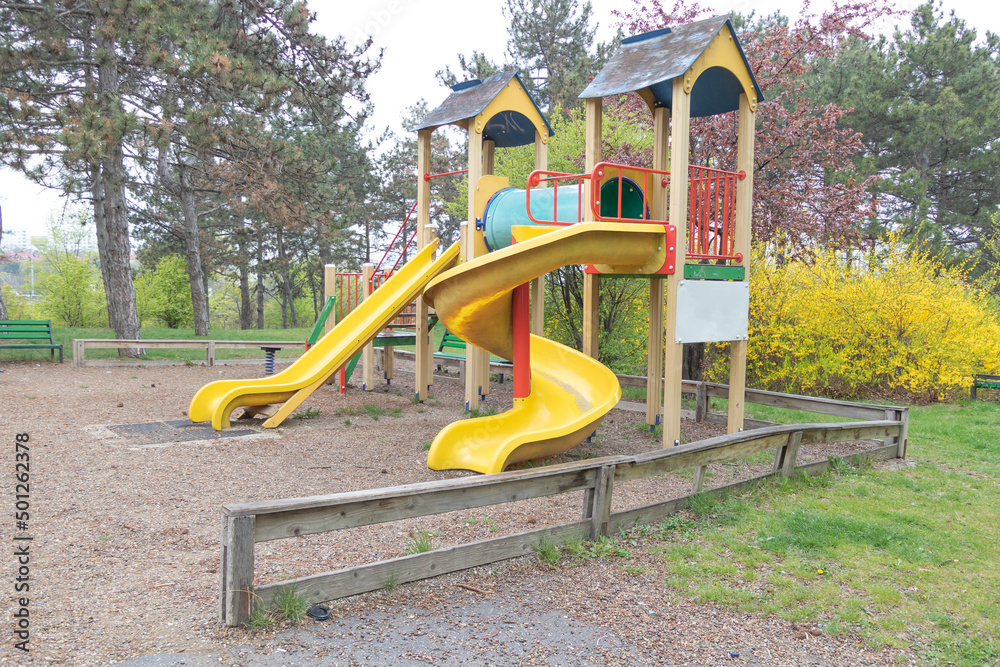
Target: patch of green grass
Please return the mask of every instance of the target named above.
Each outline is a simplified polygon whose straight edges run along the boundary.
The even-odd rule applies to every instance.
[[[476,525],[480,524],[484,525],[492,532],[497,532],[498,528],[498,521],[489,515],[483,515],[479,517],[469,517],[463,520],[464,525]]]
[[[426,451],[430,449],[432,445],[432,441],[427,441],[421,445],[421,448]]]
[[[617,540],[602,536],[598,540],[593,541],[576,538],[567,539],[564,546],[566,550],[572,557],[585,560],[596,559],[605,559],[613,557],[626,558],[631,557],[631,552],[622,543]]]
[[[366,404],[364,407],[364,412],[373,420],[377,420],[382,416],[387,416],[395,418],[398,418],[402,416],[402,412],[400,408],[385,409],[380,406],[372,404]]]
[[[383,585],[383,587],[386,591],[391,593],[397,590],[399,583],[398,578],[398,574],[394,567],[392,568],[389,573]]]
[[[344,419],[344,425],[349,426],[352,424],[351,420],[349,419]]]
[[[297,624],[305,617],[310,604],[307,598],[303,595],[299,593],[292,587],[282,589],[275,597],[272,604],[275,612],[281,620],[287,620]]]
[[[292,419],[312,419],[318,417],[323,413],[320,409],[314,407],[310,407],[303,410],[298,411],[292,414]]]
[[[537,544],[533,545],[533,549],[538,556],[540,560],[549,565],[557,565],[560,559],[560,548],[546,536],[542,536]]]
[[[338,408],[337,413],[338,416],[351,415],[366,415],[376,421],[383,416],[387,416],[397,418],[402,416],[402,410],[398,408],[387,409],[375,404],[366,404],[359,407]]]
[[[434,550],[433,538],[436,534],[426,531],[419,531],[409,539],[406,545],[405,550],[407,554],[415,554],[428,552]]]
[[[249,622],[245,625],[250,631],[266,630],[279,623],[288,621],[296,625],[303,620],[310,605],[309,601],[292,587],[280,590],[272,600],[270,607],[264,604],[259,597],[254,596]]]
[[[497,414],[497,406],[494,404],[490,404],[480,408],[471,408],[468,412],[469,418],[478,418],[482,417],[493,416]]]
[[[647,397],[646,389],[642,387],[628,386],[621,386],[622,394],[622,400],[633,401],[645,401]]]
[[[635,526],[625,533],[643,549],[660,556],[661,581],[699,601],[719,603],[747,613],[775,614],[791,622],[820,621],[829,635],[856,634],[873,649],[919,646],[926,663],[975,667],[1000,661],[1000,570],[994,557],[1000,538],[1000,405],[964,404],[912,408],[908,467],[873,467],[870,460],[852,466],[845,460],[834,460],[832,472],[812,477],[779,478],[760,483],[753,492],[721,498],[702,493],[692,499],[690,509],[672,518],[676,525]]]

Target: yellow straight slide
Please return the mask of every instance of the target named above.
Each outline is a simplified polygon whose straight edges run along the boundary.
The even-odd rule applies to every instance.
[[[429,281],[454,264],[459,254],[459,244],[455,244],[435,260],[433,255],[440,242],[436,240],[427,246],[353,310],[333,329],[287,368],[273,375],[257,379],[213,382],[201,388],[193,398],[189,408],[189,418],[196,423],[210,421],[214,429],[221,430],[230,426],[230,416],[237,407],[285,404],[279,412],[265,423],[265,427],[276,427],[291,411],[374,338],[405,307],[418,297]]]
[[[512,293],[514,287],[566,265],[594,263],[604,272],[651,275],[663,265],[665,234],[662,226],[627,223],[581,223],[554,230],[459,265],[435,278],[425,290],[425,301],[434,306],[440,320],[457,336],[507,360],[513,356]],[[429,451],[428,466],[433,469],[465,469],[485,473],[499,472],[513,463],[556,454],[576,446],[591,434],[622,394],[616,376],[601,363],[569,347],[535,336],[530,336],[531,394],[525,399],[515,399],[514,408],[502,414],[454,422],[439,433]]]

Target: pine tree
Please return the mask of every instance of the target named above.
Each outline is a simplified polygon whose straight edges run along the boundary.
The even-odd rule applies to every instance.
[[[913,12],[908,25],[870,47],[858,43],[823,73],[821,84],[826,93],[854,110],[842,120],[862,133],[864,151],[857,161],[860,168],[879,177],[872,189],[882,226],[902,228],[906,234],[929,239],[937,250],[958,260],[986,246],[992,229],[991,215],[1000,208],[1000,155],[994,148],[1000,140],[1000,37],[990,32],[978,40],[977,31],[953,14],[946,18],[939,4],[926,3]]]

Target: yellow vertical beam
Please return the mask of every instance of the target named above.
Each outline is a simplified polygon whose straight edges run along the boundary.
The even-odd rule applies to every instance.
[[[676,341],[678,285],[683,276],[687,244],[686,239],[688,212],[689,165],[688,160],[690,140],[690,98],[684,87],[684,75],[673,79],[671,119],[669,221],[677,227],[676,271],[666,279],[664,387],[663,447],[670,447],[680,442],[683,343]]]
[[[541,276],[531,281],[531,315],[530,332],[541,337],[544,333],[544,292],[545,276]],[[536,130],[535,137],[534,170],[548,170],[548,144]]]
[[[432,366],[433,356],[433,339],[429,325],[429,306],[419,296],[416,301],[416,325],[415,370],[415,391],[418,401],[425,401],[428,396],[428,388],[433,382]],[[432,128],[418,131],[417,146],[417,242],[418,252],[428,245],[426,236],[430,218],[430,201],[431,195],[430,182],[424,178],[430,173]]]
[[[582,338],[583,352],[596,359],[599,352],[599,324],[600,274],[584,274]],[[601,98],[586,99],[585,160],[585,170],[590,173],[602,158],[602,111],[603,107]],[[594,221],[594,214],[587,205],[582,218],[586,221]],[[590,183],[586,180],[585,185],[584,202],[590,202]]]
[[[477,385],[480,389],[482,397],[490,395],[490,379],[489,354],[484,351],[480,359],[475,366],[475,371],[477,374]],[[482,175],[493,175],[495,168],[495,142],[485,138],[482,143],[483,149],[482,166]],[[483,232],[478,232],[477,237],[483,236]],[[476,251],[478,257],[479,250]]]
[[[327,263],[324,267],[324,304],[328,301],[330,297],[336,296],[336,279],[337,275],[335,265]],[[340,304],[335,304],[334,308],[330,313],[324,325],[324,335],[329,334],[333,329],[336,323],[336,313]],[[338,373],[333,373],[326,381],[330,384],[337,382]]]
[[[743,255],[742,265],[746,270],[745,280],[749,281],[750,256],[755,137],[755,113],[745,94],[740,96],[740,104],[738,115],[737,171],[744,171],[747,177],[737,185],[734,238],[735,242],[735,252]],[[727,433],[737,433],[743,426],[745,406],[745,395],[747,352],[747,340],[730,342],[730,370]]]
[[[323,301],[324,305],[332,297],[336,296],[336,269],[334,264],[326,264],[324,267],[324,297]],[[329,315],[324,325],[324,334],[328,334],[335,327],[336,307]]]
[[[473,259],[477,256],[475,206],[475,191],[476,185],[483,174],[483,137],[476,129],[475,117],[468,120],[468,195],[467,224],[464,228],[464,249],[466,262]],[[481,389],[479,369],[482,365],[485,352],[469,343],[466,348],[465,401],[467,408],[478,408]]]
[[[374,391],[374,347],[372,343],[368,343],[363,349],[362,361],[363,367],[363,391]],[[372,291],[372,277],[374,273],[374,265],[371,263],[365,263],[362,267],[362,278],[363,284],[362,288],[366,298],[370,296]]]
[[[653,426],[659,423],[662,405],[662,387],[664,350],[663,343],[664,319],[664,291],[665,287],[663,279],[651,279],[649,289],[649,317],[648,334],[646,420],[647,425]],[[654,134],[653,169],[667,170],[669,166],[669,108],[657,107],[653,111]],[[652,206],[651,211],[652,219],[663,220],[668,218],[668,201],[666,189],[659,185],[661,179],[653,178]]]

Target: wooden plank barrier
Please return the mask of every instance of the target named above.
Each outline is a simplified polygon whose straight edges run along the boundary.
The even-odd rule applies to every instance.
[[[893,458],[901,455],[905,444],[907,409],[878,406],[876,421],[824,424],[774,425],[637,455],[607,457],[531,469],[311,497],[224,505],[222,512],[220,587],[220,615],[225,624],[235,626],[248,622],[254,600],[268,608],[279,593],[291,589],[311,602],[326,601],[530,554],[543,538],[557,545],[568,540],[612,535],[638,524],[658,521],[687,506],[690,495],[614,513],[610,511],[615,483],[699,467],[769,450],[776,450],[776,469],[769,474],[707,492],[720,494],[742,489],[774,475],[815,474],[831,465],[826,461],[796,467],[799,448],[823,443],[879,439],[887,443],[852,457]],[[585,491],[581,520],[294,579],[254,587],[254,543],[263,542],[579,491]],[[858,412],[852,407],[835,408],[825,400],[818,404],[822,409]],[[804,406],[808,401],[797,402],[784,397],[780,401]],[[779,400],[764,391],[754,397]],[[897,437],[901,445],[886,441]]]
[[[86,366],[85,349],[112,348],[154,349],[170,348],[206,349],[206,365],[213,366],[215,362],[215,350],[220,349],[253,349],[263,347],[304,348],[305,342],[300,340],[284,341],[220,340],[194,339],[173,339],[151,340],[127,339],[74,339],[72,347],[73,353],[73,367],[82,367]],[[135,365],[150,364],[149,361],[130,360],[126,361],[114,360],[113,365]],[[186,362],[173,362],[179,365]]]

